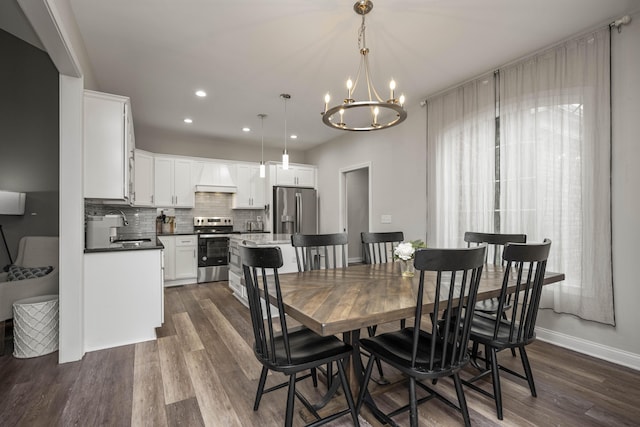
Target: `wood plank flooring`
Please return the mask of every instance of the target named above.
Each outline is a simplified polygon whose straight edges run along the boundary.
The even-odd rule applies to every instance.
[[[230,294],[226,281],[165,289],[165,325],[157,330],[158,340],[89,353],[81,361],[57,365],[57,353],[31,359],[16,359],[11,356],[12,347],[8,344],[4,356],[0,357],[0,425],[7,426],[283,426],[286,392],[285,388],[265,395],[257,412],[251,410],[261,367],[255,359],[251,347],[253,340],[248,310]],[[504,422],[496,420],[494,402],[470,390],[465,390],[473,426],[630,426],[640,424],[640,372],[595,359],[541,342],[536,342],[528,347],[539,397],[532,398],[525,383],[501,373],[504,404]],[[462,424],[459,414],[440,402],[432,401],[420,406],[420,425],[455,426]],[[375,394],[385,391],[377,401],[383,410],[406,402],[407,392],[399,374],[385,364],[385,376],[393,381],[392,385],[376,387]],[[299,384],[303,392],[313,400],[318,398],[324,390],[323,383],[315,390],[309,382]],[[502,364],[520,370],[520,360],[504,352],[499,356]],[[444,379],[436,385],[442,393],[455,399],[452,383]],[[268,385],[280,382],[285,377],[273,373],[268,380]],[[347,417],[331,424],[338,427],[352,425]],[[303,416],[296,410],[294,426],[304,425]],[[408,416],[396,418],[399,425],[408,425]]]

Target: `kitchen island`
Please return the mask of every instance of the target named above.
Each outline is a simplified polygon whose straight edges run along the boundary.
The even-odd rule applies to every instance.
[[[86,249],[84,255],[84,273],[85,277],[84,298],[85,315],[84,332],[84,351],[92,351],[156,339],[155,328],[163,324],[163,293],[162,258],[163,246],[155,237],[136,244],[128,243],[101,248]]]
[[[277,272],[282,273],[297,272],[297,263],[294,249],[291,244],[291,234],[259,233],[248,233],[244,234],[233,235],[230,237],[229,250],[230,254],[229,265],[229,286],[233,291],[236,298],[241,301],[244,305],[248,306],[248,303],[242,268],[242,262],[239,248],[242,246],[279,246],[282,252],[283,265]]]

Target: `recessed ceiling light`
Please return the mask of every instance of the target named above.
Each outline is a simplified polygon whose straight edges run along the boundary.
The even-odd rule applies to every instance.
[[[251,129],[248,127],[243,127],[242,130],[244,132],[250,132]]]
[[[207,95],[207,93],[203,90],[198,90],[195,92],[196,96],[201,97],[206,97]]]
[[[293,134],[291,136],[290,134],[290,139],[297,139],[298,137],[297,135]]]
[[[193,123],[193,120],[190,118],[185,118],[184,121],[185,123],[189,124]]]

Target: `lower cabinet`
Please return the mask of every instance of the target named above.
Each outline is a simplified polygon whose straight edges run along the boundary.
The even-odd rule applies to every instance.
[[[197,235],[188,235],[168,236],[158,236],[164,246],[164,274],[165,286],[172,286],[188,284],[197,282]]]
[[[155,328],[161,326],[163,322],[162,255],[159,249],[139,250],[88,253],[84,254],[84,272],[85,276],[84,297],[84,350],[88,352],[156,339]]]

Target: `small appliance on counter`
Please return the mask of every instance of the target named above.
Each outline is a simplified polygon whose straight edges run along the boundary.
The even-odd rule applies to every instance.
[[[263,232],[264,230],[264,225],[263,221],[259,220],[255,221],[253,220],[248,220],[250,221],[246,221],[246,230],[248,233],[257,232]]]
[[[100,215],[88,215],[86,223],[86,249],[108,248],[112,240],[116,238],[118,233],[117,228],[124,226],[124,219],[123,215],[111,214],[102,216]]]

